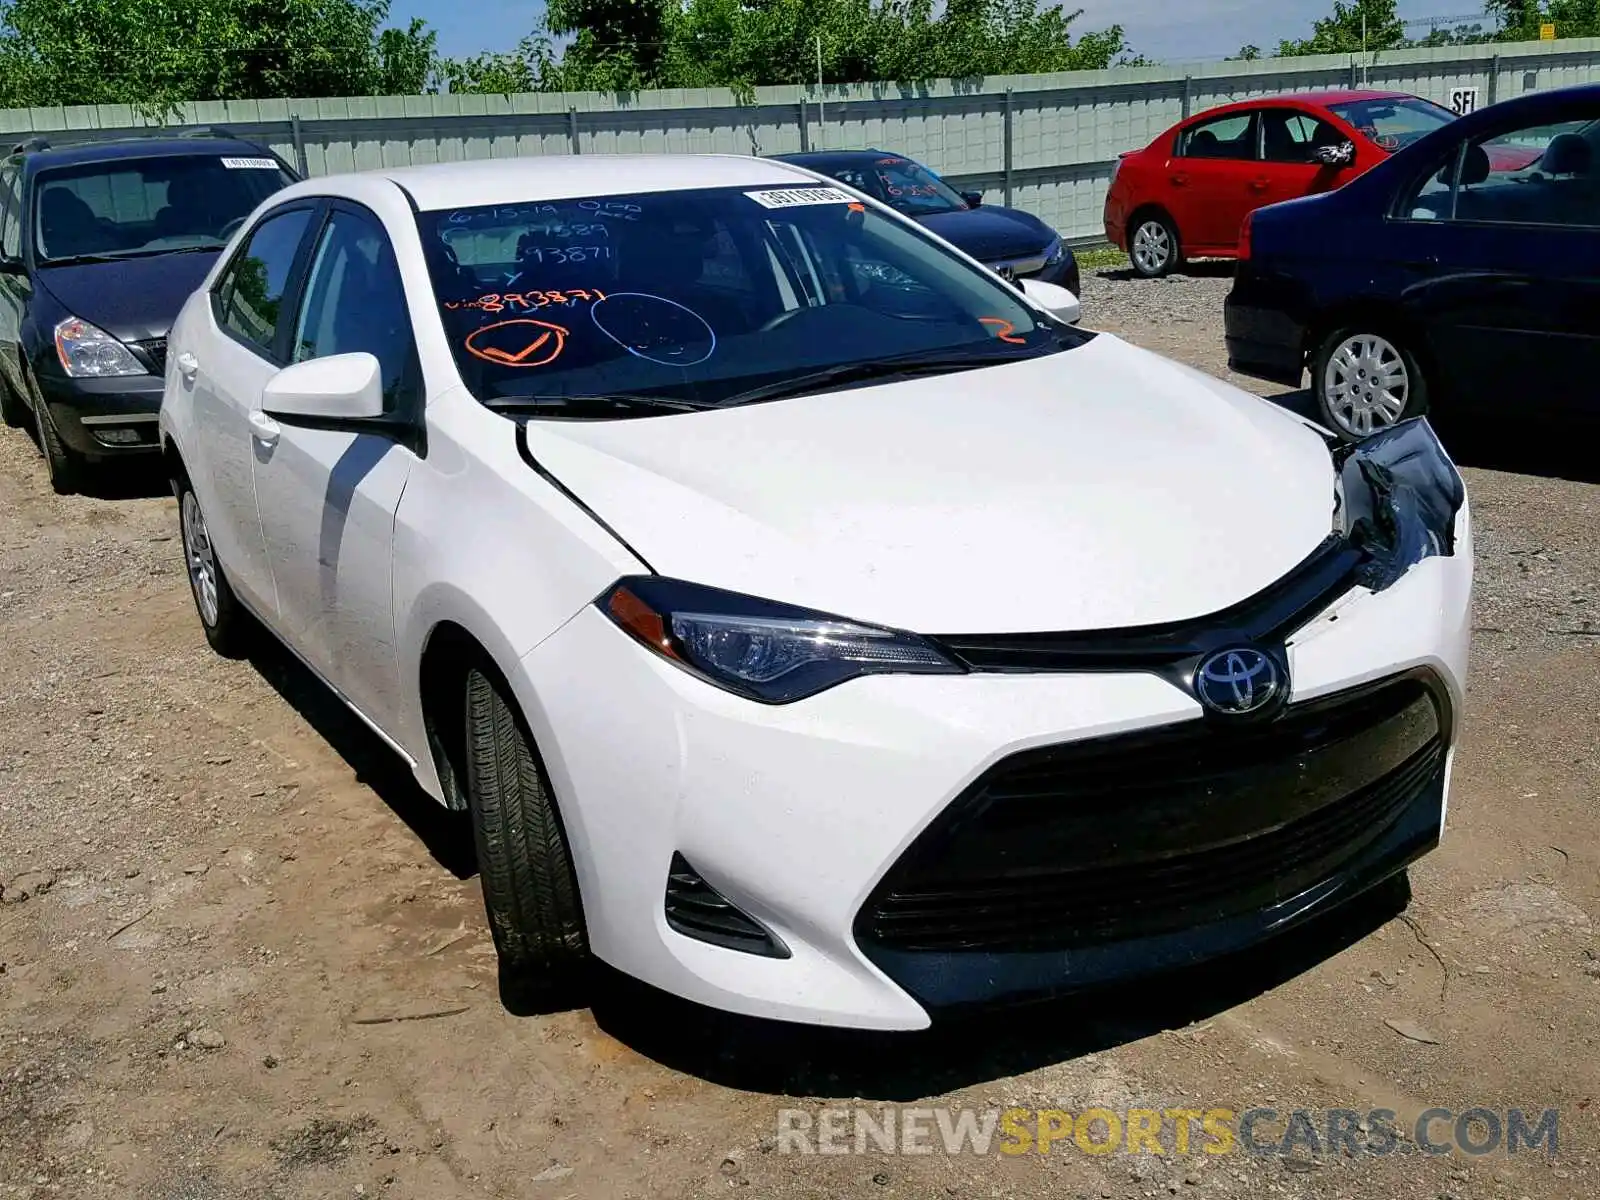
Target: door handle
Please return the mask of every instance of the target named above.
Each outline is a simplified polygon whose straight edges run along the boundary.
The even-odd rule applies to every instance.
[[[1266,178],[1258,178],[1251,181],[1250,186],[1252,190],[1259,192],[1266,191],[1270,185],[1270,180]]]
[[[253,437],[264,444],[271,445],[277,441],[281,432],[281,428],[277,421],[261,410],[253,410],[248,417]]]
[[[192,380],[199,370],[199,361],[192,353],[185,351],[176,359],[178,368],[183,377]]]
[[[1179,172],[1170,176],[1170,182],[1175,186],[1181,187],[1187,185],[1189,181],[1187,174]]]

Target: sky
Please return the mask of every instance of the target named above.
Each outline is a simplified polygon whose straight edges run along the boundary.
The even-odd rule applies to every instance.
[[[1283,38],[1308,36],[1312,21],[1332,11],[1332,0],[1066,0],[1064,7],[1085,9],[1074,28],[1083,32],[1121,22],[1134,49],[1157,60],[1172,63],[1221,58],[1252,42],[1269,51]],[[543,10],[542,0],[393,0],[392,20],[402,25],[417,15],[439,31],[440,52],[456,58],[487,50],[512,50]],[[1481,7],[1481,0],[1401,0],[1399,10],[1403,19],[1470,13]]]

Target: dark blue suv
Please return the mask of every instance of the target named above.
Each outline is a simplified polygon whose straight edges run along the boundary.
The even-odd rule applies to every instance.
[[[270,150],[213,129],[185,136],[150,137],[51,148],[42,138],[21,144],[0,163],[0,417],[12,426],[33,425],[57,492],[78,491],[89,464],[113,456],[158,452],[157,419],[164,385],[166,336],[182,305],[203,279],[232,234],[260,202],[299,177]]]
[[[1298,387],[1309,367],[1312,392],[1325,423],[1349,440],[1431,409],[1448,415],[1468,411],[1504,424],[1600,416],[1600,85],[1525,95],[1463,117],[1418,141],[1338,191],[1260,209],[1246,225],[1247,260],[1241,263],[1225,312],[1230,366],[1236,371]]]

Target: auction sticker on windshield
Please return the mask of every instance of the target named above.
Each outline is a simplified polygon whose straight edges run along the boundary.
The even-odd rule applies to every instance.
[[[225,157],[221,160],[224,167],[230,169],[252,169],[275,170],[278,165],[276,161],[270,158],[258,158]]]
[[[746,196],[767,208],[774,209],[821,204],[854,203],[856,198],[836,188],[825,187],[794,189],[780,189],[745,192]]]

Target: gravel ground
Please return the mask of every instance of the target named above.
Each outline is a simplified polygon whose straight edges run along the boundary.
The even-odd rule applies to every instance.
[[[1592,920],[1600,911],[1600,689],[1593,608],[1600,600],[1600,492],[1592,467],[1560,463],[1547,447],[1451,443],[1467,470],[1478,530],[1479,592],[1467,736],[1456,761],[1448,838],[1411,873],[1411,897],[1386,893],[1257,957],[1170,983],[901,1038],[809,1034],[713,1016],[602,975],[588,1010],[517,1015],[501,1005],[466,830],[423,798],[381,746],[280,650],[231,664],[206,652],[180,570],[173,506],[154,479],[130,473],[102,497],[54,498],[29,439],[0,433],[0,1089],[0,1195],[226,1200],[237,1197],[680,1197],[722,1195],[921,1197],[1348,1197],[1352,1200],[1568,1200],[1600,1191],[1594,1111],[1600,977]],[[779,1109],[810,1114],[853,1101],[928,1108],[1391,1108],[1407,1119],[1427,1108],[1560,1109],[1559,1153],[1345,1156],[1341,1153],[1092,1156],[1065,1142],[1050,1155],[791,1155],[776,1148]],[[1086,273],[1085,322],[1221,375],[1223,271],[1147,283],[1105,269]]]

